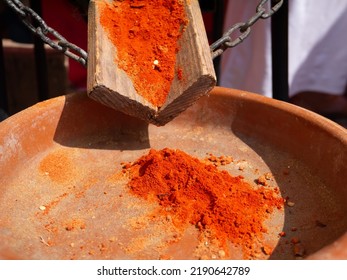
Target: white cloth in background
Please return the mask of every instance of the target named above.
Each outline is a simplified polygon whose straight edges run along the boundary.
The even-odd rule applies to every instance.
[[[251,34],[239,45],[231,49],[226,50],[222,56],[221,63],[220,79],[219,84],[224,87],[240,89],[265,95],[271,97],[272,95],[271,67],[271,39],[269,31],[271,27],[269,20],[259,20],[252,28]],[[255,0],[228,0],[224,26],[225,31],[238,22],[244,22],[254,15],[256,6],[259,1]]]
[[[316,91],[337,94],[343,94],[347,81],[347,0],[289,0],[289,95],[292,96],[301,91]],[[269,19],[259,21],[253,25],[251,33],[247,39],[235,48],[227,50],[222,56],[220,85],[224,87],[240,89],[253,92],[272,97],[271,24]],[[227,7],[225,23],[225,31],[235,23],[246,20],[255,13],[255,8],[259,1],[255,0],[248,1],[238,0],[229,0]]]

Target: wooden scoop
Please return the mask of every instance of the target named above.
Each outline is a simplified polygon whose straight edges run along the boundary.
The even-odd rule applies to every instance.
[[[91,0],[89,8],[88,25],[88,51],[89,55],[88,66],[88,96],[95,100],[124,113],[134,116],[159,126],[164,125],[190,106],[201,97],[207,94],[217,84],[209,46],[198,0],[182,0],[186,20],[186,24],[177,42],[178,46],[176,56],[174,74],[167,92],[167,96],[162,104],[155,104],[144,97],[134,82],[137,77],[130,75],[122,64],[122,58],[118,56],[121,52],[110,36],[109,32],[101,22],[101,17],[105,5],[110,5],[113,9],[125,3],[132,6],[135,2],[134,13],[138,13],[152,1],[142,0],[105,1],[99,0]],[[160,61],[153,60],[153,69],[147,70],[150,77],[150,71],[155,71],[156,66]],[[114,21],[119,25],[121,31],[127,27],[117,23],[117,17]],[[149,44],[144,39],[143,44]],[[145,85],[148,81],[142,81]]]

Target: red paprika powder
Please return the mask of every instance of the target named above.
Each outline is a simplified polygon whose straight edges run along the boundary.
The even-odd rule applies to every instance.
[[[163,105],[165,102],[175,75],[176,54],[179,49],[178,41],[187,23],[183,0],[153,0],[149,1],[141,0],[115,0],[110,4],[105,1],[100,4],[100,23],[107,32],[108,37],[117,48],[117,55],[116,62],[121,69],[125,71],[132,80],[135,88],[138,93],[154,105],[159,107]],[[182,70],[177,74],[178,78],[182,78]]]
[[[245,258],[251,258],[254,248],[253,244],[260,241],[267,230],[263,223],[276,208],[281,209],[283,205],[283,200],[279,195],[279,189],[259,186],[255,189],[240,176],[233,177],[226,171],[220,171],[212,164],[207,164],[179,150],[166,149],[160,150],[151,149],[149,153],[143,156],[130,165],[126,165],[125,169],[130,171],[130,180],[128,184],[131,193],[135,195],[151,201],[157,202],[161,207],[164,215],[169,211],[174,225],[179,229],[183,230],[190,224],[194,225],[202,232],[208,232],[211,239],[218,240],[219,245],[228,257],[228,241],[241,247]]]

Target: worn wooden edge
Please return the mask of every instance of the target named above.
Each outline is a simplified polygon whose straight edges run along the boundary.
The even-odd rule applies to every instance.
[[[182,82],[176,76],[172,84],[168,98],[164,106],[160,108],[156,117],[154,120],[156,125],[164,125],[173,119],[192,105],[200,98],[210,92],[216,84],[216,76],[212,59],[209,49],[209,45],[203,20],[198,0],[185,1],[186,12],[189,22],[190,22],[179,43],[183,41],[186,43],[183,50],[182,46],[177,55],[176,69],[181,65],[185,65]]]
[[[141,112],[133,112],[133,108],[138,108],[138,110],[156,111],[156,107],[151,104],[141,96],[137,94],[135,89],[131,80],[123,70],[117,67],[115,61],[114,63],[117,52],[116,48],[111,44],[105,44],[108,40],[107,34],[99,23],[100,16],[100,12],[97,4],[104,1],[95,0],[90,2],[88,13],[88,51],[89,55],[88,66],[87,93],[89,97],[103,104],[130,115],[144,114]],[[126,95],[122,94],[123,89],[127,89]],[[136,103],[142,106],[136,106]]]
[[[93,99],[106,106],[110,107],[126,114],[132,116],[136,117],[151,123],[155,123],[155,119],[157,114],[157,111],[142,104],[138,102],[134,102],[120,94],[102,85],[99,85],[94,87],[92,92],[88,95]]]
[[[174,119],[174,118],[194,104],[197,100],[206,95],[214,88],[215,84],[215,80],[213,76],[207,75],[202,76],[194,83],[187,89],[184,92],[184,93],[174,100],[171,103],[161,110],[151,122],[158,126],[162,126]]]
[[[180,48],[176,60],[176,68],[181,68],[183,71],[183,79],[179,80],[176,76],[172,84],[166,103],[161,107],[159,111],[162,111],[181,94],[185,96],[185,91],[189,90],[191,94],[190,97],[196,101],[195,95],[200,97],[201,93],[197,90],[193,90],[192,87],[195,83],[199,87],[199,83],[196,83],[201,77],[209,77],[212,83],[216,84],[216,76],[213,63],[207,36],[198,0],[186,0],[185,2],[186,14],[189,21],[185,31],[179,41]],[[211,85],[208,82],[208,87]]]
[[[178,68],[183,70],[183,78],[179,79],[176,75],[173,81],[166,101],[162,107],[158,108],[146,100],[140,95],[136,91],[131,80],[123,70],[117,67],[114,61],[117,54],[117,48],[111,44],[104,44],[108,41],[107,34],[99,23],[100,15],[98,4],[102,0],[92,0],[89,5],[88,26],[88,51],[89,55],[88,66],[88,72],[87,93],[89,97],[105,105],[129,115],[137,117],[156,125],[164,125],[185,110],[201,97],[209,92],[216,84],[216,77],[213,64],[205,28],[198,0],[184,0],[186,12],[189,22],[184,33],[179,41],[180,49],[177,55],[176,68],[176,74]],[[124,94],[124,89],[128,90]]]
[[[93,91],[94,87],[97,83],[96,62],[97,64],[98,56],[97,58],[98,52],[96,51],[97,47],[97,39],[96,32],[97,28],[95,23],[96,21],[96,14],[95,9],[96,9],[95,5],[96,5],[94,0],[93,0],[89,2],[88,15],[88,40],[87,49],[88,53],[87,76],[87,95],[90,96]]]

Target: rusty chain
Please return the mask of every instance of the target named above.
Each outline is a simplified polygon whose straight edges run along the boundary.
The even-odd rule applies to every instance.
[[[272,16],[283,4],[283,0],[278,0],[268,11],[265,6],[269,0],[262,0],[258,5],[256,9],[256,13],[246,22],[240,22],[235,24],[228,30],[224,33],[222,37],[211,45],[210,48],[213,59],[221,55],[226,49],[234,47],[238,45],[246,39],[249,35],[251,31],[251,26],[256,23],[260,19],[266,19]],[[234,32],[238,32],[241,34],[237,38],[233,39],[232,36]]]
[[[75,45],[66,40],[62,35],[52,28],[48,26],[42,18],[34,11],[30,8],[24,5],[21,1],[17,0],[4,0],[13,11],[17,13],[20,17],[22,21],[29,29],[33,33],[39,37],[43,42],[47,44],[51,47],[63,53],[70,58],[74,59],[80,63],[84,66],[88,65],[87,64],[87,52]],[[51,36],[55,39],[52,39],[48,36]]]
[[[64,53],[68,57],[73,59],[85,66],[87,66],[87,62],[88,56],[87,52],[75,45],[67,41],[62,35],[52,28],[48,26],[42,18],[34,11],[30,8],[26,6],[19,0],[4,0],[11,9],[19,15],[22,21],[29,29],[33,33],[39,37],[44,42],[54,49]],[[264,6],[270,0],[263,0],[257,5],[256,12],[247,22],[240,22],[235,24],[227,31],[223,35],[220,39],[213,43],[210,47],[212,59],[214,59],[222,54],[225,50],[236,46],[245,40],[249,35],[251,31],[251,26],[256,23],[260,19],[266,19],[273,15],[283,4],[283,0],[278,0],[268,11]],[[235,31],[241,33],[237,38],[233,39],[231,37]],[[49,38],[50,34],[54,39]]]

